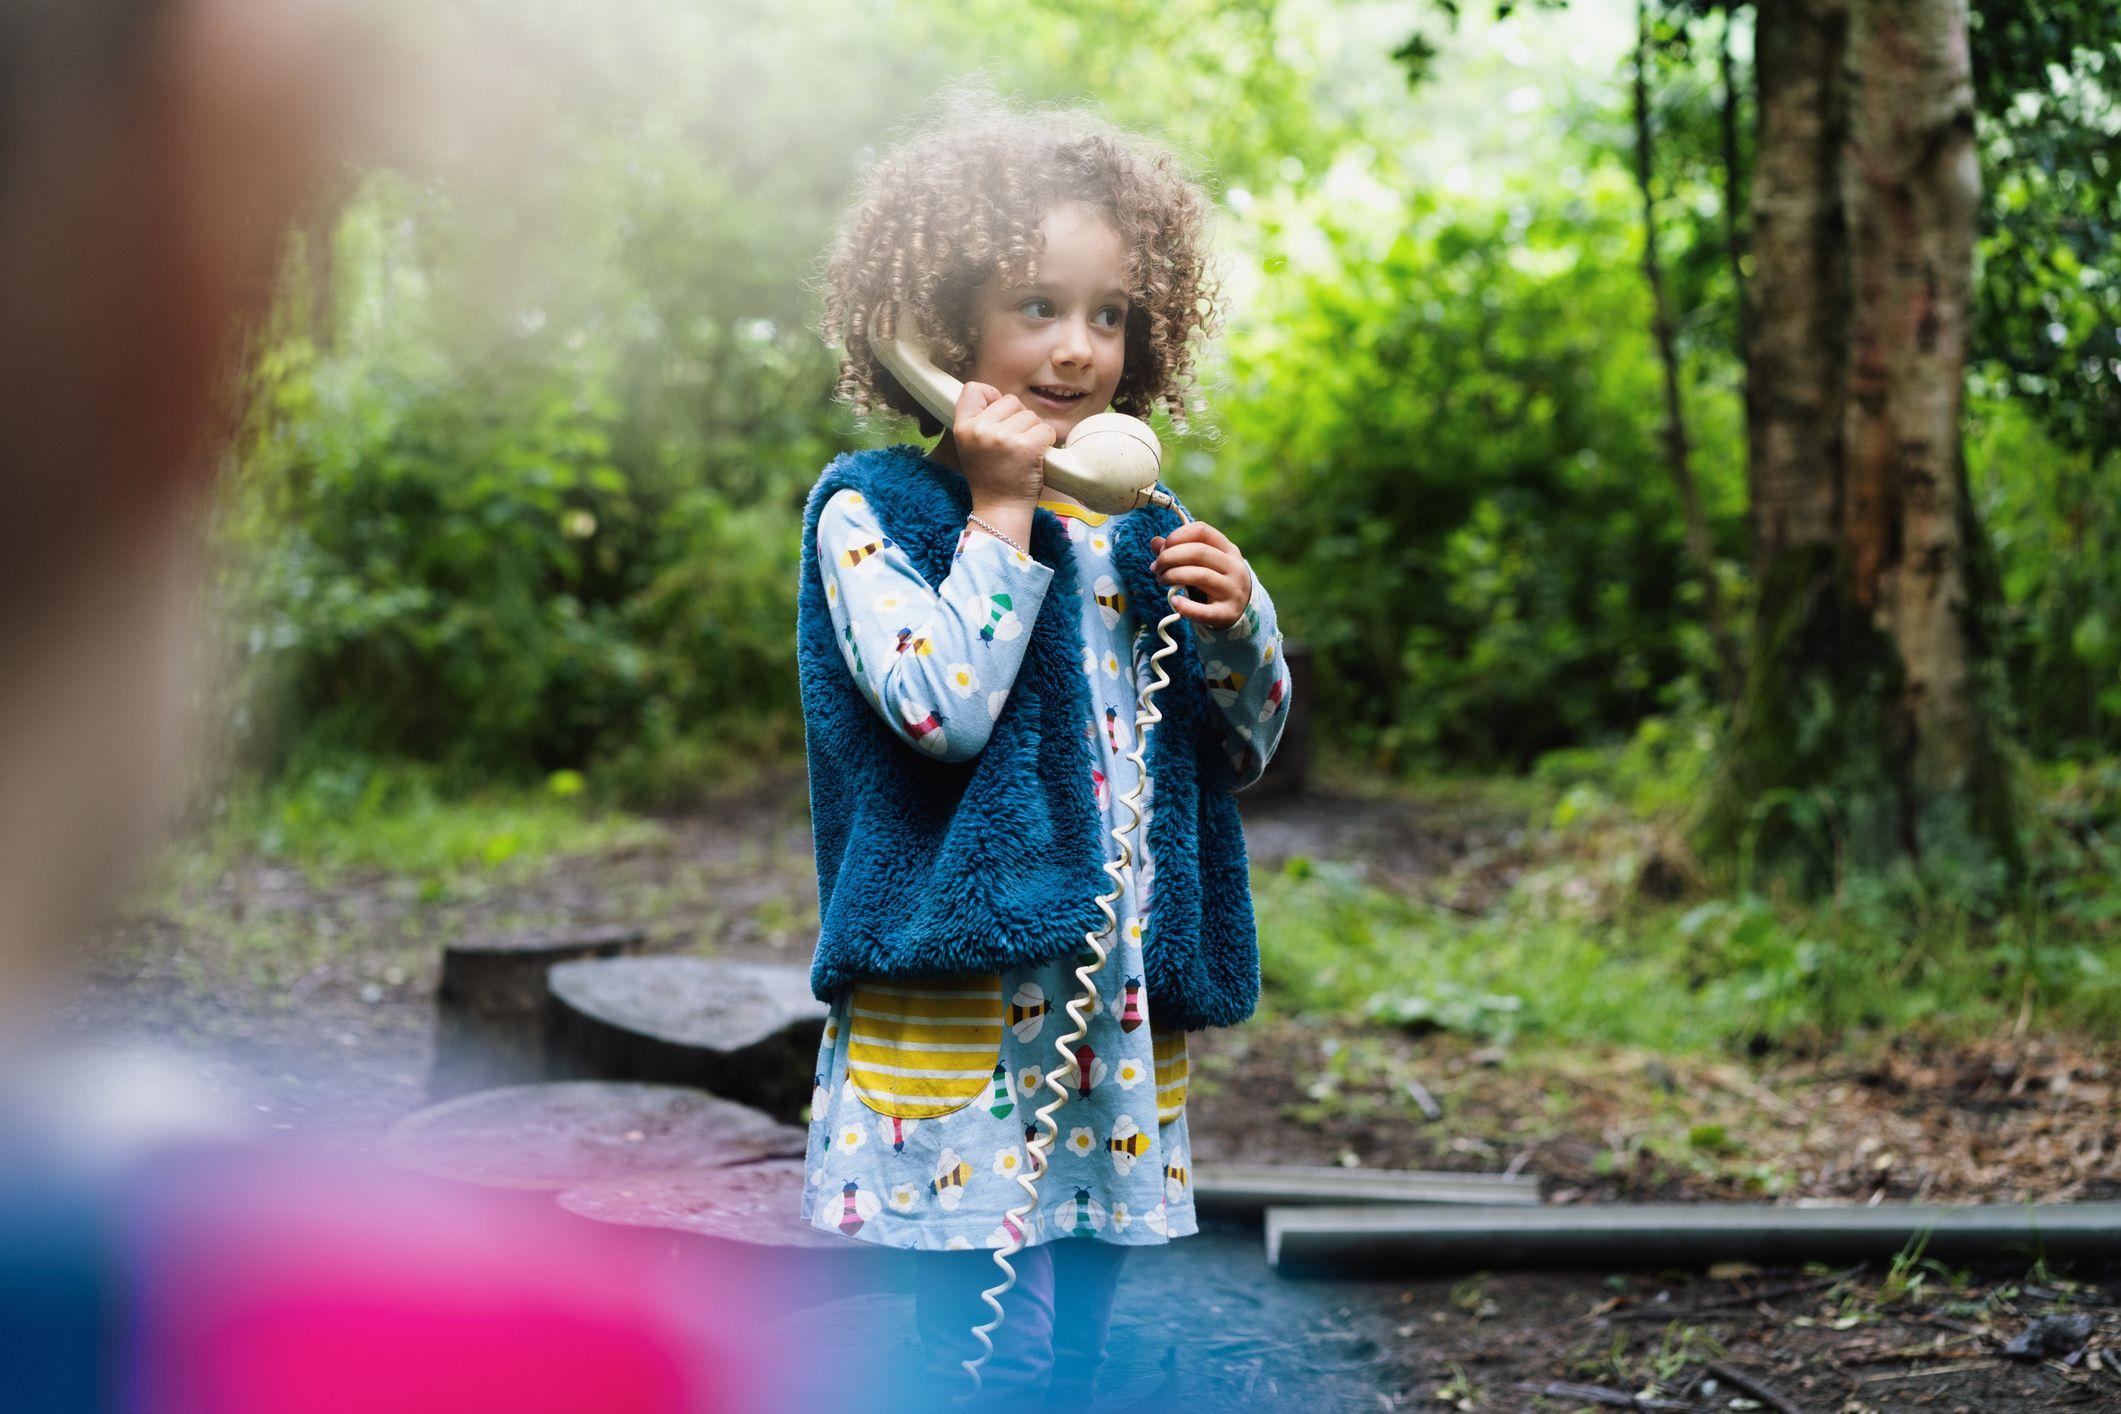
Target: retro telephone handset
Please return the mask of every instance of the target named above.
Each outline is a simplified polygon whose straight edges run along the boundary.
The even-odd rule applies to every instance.
[[[1107,921],[1084,939],[1095,960],[1075,969],[1083,993],[1065,1004],[1076,1029],[1053,1040],[1061,1065],[1043,1074],[1043,1084],[1055,1096],[1035,1113],[1044,1130],[1027,1144],[1030,1166],[1015,1175],[1027,1201],[1006,1213],[1003,1226],[1009,1239],[992,1254],[1005,1279],[981,1293],[994,1318],[972,1330],[985,1348],[979,1357],[962,1362],[973,1384],[961,1403],[977,1396],[981,1388],[980,1366],[994,1353],[991,1335],[1004,1318],[999,1298],[1013,1287],[1017,1273],[1007,1258],[1023,1250],[1024,1221],[1038,1208],[1037,1182],[1044,1174],[1059,1129],[1052,1113],[1068,1098],[1062,1079],[1077,1067],[1071,1047],[1087,1034],[1087,1009],[1096,999],[1094,975],[1107,961],[1107,942],[1119,923],[1111,904],[1124,892],[1134,864],[1133,842],[1142,819],[1139,798],[1147,777],[1143,754],[1149,730],[1163,717],[1152,698],[1170,682],[1163,660],[1178,649],[1169,627],[1181,617],[1174,609],[1155,625],[1163,644],[1149,658],[1157,676],[1141,688],[1132,753],[1137,783],[1121,800],[1132,818],[1110,832],[1119,846],[1119,858],[1103,865],[1115,886],[1096,900]],[[1170,507],[1185,521],[1190,519],[1170,494],[1156,487],[1162,447],[1147,423],[1123,414],[1107,412],[1087,417],[1073,429],[1065,446],[1046,452],[1044,482],[1093,512],[1114,515],[1150,504]],[[935,367],[917,341],[904,335],[878,336],[873,325],[868,340],[879,362],[945,427],[952,425],[963,384]],[[1171,588],[1167,600],[1184,591]]]

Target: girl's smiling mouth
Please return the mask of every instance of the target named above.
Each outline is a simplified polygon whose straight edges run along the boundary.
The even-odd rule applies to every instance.
[[[1074,407],[1087,395],[1087,390],[1079,389],[1046,388],[1034,385],[1026,389],[1036,401],[1056,410],[1064,410]]]

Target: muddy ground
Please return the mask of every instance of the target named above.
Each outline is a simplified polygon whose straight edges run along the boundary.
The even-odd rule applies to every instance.
[[[1987,1411],[2121,1408],[2121,1280],[2111,1273],[1872,1266],[1833,1283],[1801,1270],[1606,1274],[1452,1273],[1406,1281],[1297,1283],[1270,1274],[1250,1233],[1222,1228],[1134,1261],[1122,1292],[1107,1393],[1156,1408],[1182,1388],[1264,1408],[1595,1409],[1652,1385],[1677,1408]],[[1315,1018],[1269,1017],[1197,1038],[1191,1108],[1196,1162],[1230,1158],[1538,1174],[1548,1202],[1672,1199],[2043,1201],[2121,1197],[2120,1049],[2025,1034],[1942,1048],[1886,1045],[1824,1058],[1682,1059],[1624,1052],[1516,1055],[1440,1032],[1423,1036]],[[212,881],[126,913],[110,926],[60,1030],[87,1043],[154,1046],[169,1066],[267,1131],[365,1152],[388,1123],[424,1103],[438,948],[453,936],[559,923],[639,922],[659,949],[807,963],[816,891],[799,775],[741,801],[666,821],[653,842],[559,861],[528,877],[419,882],[358,873],[322,884],[267,860],[239,860]],[[1292,854],[1346,862],[1383,886],[1424,892],[1445,872],[1476,885],[1460,907],[1507,886],[1524,841],[1513,819],[1357,790],[1245,803],[1254,867],[1272,870]],[[2045,1360],[2007,1358],[2001,1347],[2038,1315],[2087,1314],[2091,1330]],[[1213,1311],[1213,1328],[1168,1340],[1170,1310]],[[903,1315],[886,1295],[854,1303],[887,1326]]]

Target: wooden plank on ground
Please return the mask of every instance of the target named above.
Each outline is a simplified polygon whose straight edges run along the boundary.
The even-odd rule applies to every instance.
[[[1839,1207],[1660,1203],[1524,1206],[1326,1206],[1269,1208],[1264,1223],[1269,1264],[1287,1274],[1403,1275],[1506,1266],[1615,1269],[1699,1265],[1730,1260],[1785,1264],[1806,1261],[1888,1260],[1929,1229],[1925,1255],[1949,1261],[1991,1258],[2031,1263],[2038,1257],[2102,1260],[2121,1258],[2121,1203],[1956,1206],[1893,1204]]]
[[[1355,1168],[1332,1166],[1202,1162],[1195,1165],[1195,1202],[1200,1209],[1228,1217],[1260,1219],[1268,1207],[1342,1204],[1421,1203],[1536,1205],[1541,1201],[1537,1176]]]

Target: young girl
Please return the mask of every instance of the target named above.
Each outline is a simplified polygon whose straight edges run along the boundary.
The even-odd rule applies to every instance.
[[[1215,527],[1155,508],[1100,516],[1042,487],[1043,453],[1091,413],[1167,411],[1181,428],[1194,337],[1213,330],[1215,292],[1206,269],[1205,198],[1169,156],[1084,114],[968,107],[964,99],[874,165],[828,260],[825,333],[844,346],[839,392],[864,414],[879,405],[918,418],[935,447],[898,446],[836,458],[808,498],[798,643],[822,906],[812,988],[832,1005],[816,1067],[803,1217],[816,1227],[916,1253],[916,1310],[930,1395],[972,1386],[960,1363],[984,1352],[971,1329],[992,1319],[979,1293],[1004,1279],[988,1250],[1022,1241],[980,1392],[1015,1407],[1081,1408],[1102,1359],[1121,1257],[1196,1231],[1188,1158],[1186,1030],[1241,1022],[1257,999],[1258,965],[1243,838],[1232,793],[1259,779],[1288,717],[1289,690],[1272,603],[1236,545]],[[967,385],[945,429],[875,362],[867,335],[882,311]],[[1155,679],[1156,622],[1179,613],[1147,744],[1132,867],[1117,886],[1105,865],[1121,858],[1141,686]],[[1052,1043],[1075,1029],[1064,1007],[1083,992],[1074,967],[1095,959],[1087,934],[1106,946],[1083,1036],[1063,1063]],[[1068,1093],[1044,1172],[1030,1148],[1056,1069]],[[1019,1224],[1010,1218],[1025,1170],[1037,1174],[1038,1207]]]

